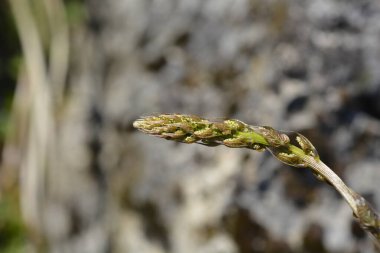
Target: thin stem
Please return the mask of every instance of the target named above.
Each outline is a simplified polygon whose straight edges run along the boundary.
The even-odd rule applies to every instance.
[[[305,155],[303,151],[299,148],[293,145],[288,148],[292,151],[291,152],[298,155],[303,160],[305,165],[311,169],[316,173],[333,185],[336,189],[344,198],[350,206],[355,214],[357,213],[357,209],[353,195],[353,191],[343,182],[341,178],[337,175],[325,164],[321,160]]]

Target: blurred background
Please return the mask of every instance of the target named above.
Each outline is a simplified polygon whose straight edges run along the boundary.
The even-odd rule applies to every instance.
[[[1,151],[0,188],[0,252],[42,252],[95,253],[117,252],[140,253],[258,253],[281,252],[340,253],[375,252],[372,242],[353,220],[351,210],[333,188],[320,182],[308,171],[283,165],[268,154],[249,150],[179,144],[143,135],[132,128],[132,122],[140,116],[156,113],[183,113],[212,118],[236,118],[253,125],[269,125],[275,128],[300,132],[315,144],[322,159],[350,186],[369,200],[376,208],[380,209],[380,21],[380,2],[368,0],[313,0],[86,0],[11,0],[0,2],[0,147]]]

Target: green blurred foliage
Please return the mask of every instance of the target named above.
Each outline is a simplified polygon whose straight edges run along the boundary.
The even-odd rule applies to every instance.
[[[21,48],[12,14],[7,1],[0,1],[0,29],[2,32],[0,43],[0,152],[2,152],[5,138],[9,128],[9,119],[13,96],[15,91],[16,83],[21,61]],[[0,194],[0,252],[5,253],[11,253],[25,252],[26,242],[26,231],[21,218],[17,190],[15,189],[3,190]]]
[[[5,252],[13,252],[11,253],[23,252],[25,251],[26,243],[26,230],[22,222],[21,216],[20,209],[18,205],[19,201],[15,194],[9,194],[0,197],[0,251],[4,253]]]
[[[69,25],[73,26],[74,25],[81,23],[84,19],[86,15],[85,7],[84,5],[84,1],[80,0],[67,0],[66,2],[65,0],[65,5],[67,18]]]

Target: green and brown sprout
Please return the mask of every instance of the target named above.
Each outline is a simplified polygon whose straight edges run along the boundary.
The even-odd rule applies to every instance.
[[[364,198],[345,185],[343,181],[325,164],[320,159],[316,149],[308,139],[299,133],[295,133],[294,141],[286,133],[276,130],[268,126],[252,126],[235,119],[221,120],[208,120],[194,115],[172,114],[160,114],[162,115],[142,117],[134,122],[133,126],[143,132],[155,136],[169,140],[186,143],[197,143],[209,146],[223,145],[233,148],[246,148],[261,151],[267,150],[280,161],[290,166],[302,168],[309,168],[318,179],[329,183],[340,193],[349,205],[362,228],[367,231],[374,237],[376,242],[380,245],[380,219],[378,214]]]
[[[135,121],[133,125],[136,128],[145,133],[170,140],[187,143],[198,143],[209,146],[222,145],[238,148],[248,148],[256,150],[263,150],[268,143],[264,137],[256,133],[256,131],[246,124],[237,120],[211,121],[195,116],[190,115],[168,114],[164,114],[162,115],[145,117]]]

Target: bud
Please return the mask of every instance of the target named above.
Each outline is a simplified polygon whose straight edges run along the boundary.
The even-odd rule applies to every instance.
[[[291,166],[300,167],[304,167],[306,166],[303,160],[298,156],[296,154],[290,153],[281,152],[277,153],[272,152],[272,153],[276,158],[282,162]]]
[[[236,137],[238,138],[229,138],[224,140],[223,143],[225,146],[233,148],[240,148],[247,147],[247,143],[244,140],[244,138]]]
[[[172,132],[174,133],[166,132],[161,133],[161,135],[163,138],[172,139],[179,139],[185,136],[187,134],[185,133],[181,130],[176,130],[178,131]]]
[[[283,146],[287,145],[290,141],[288,136],[285,134],[279,132],[271,127],[267,126],[262,126],[264,127],[258,127],[258,131],[262,134],[265,139],[269,144],[270,146],[277,147]]]
[[[301,148],[305,153],[306,154],[315,158],[319,158],[319,157],[318,153],[316,149],[308,139],[302,135],[298,133],[297,134],[296,141],[297,141]]]
[[[210,128],[204,128],[206,129],[199,130],[194,132],[194,134],[197,138],[204,139],[215,137],[216,137],[216,136],[212,129]]]
[[[223,122],[215,122],[212,124],[212,128],[217,132],[219,132],[223,135],[230,135],[232,133],[231,130],[228,125]]]
[[[244,123],[238,120],[225,120],[224,123],[228,126],[231,131],[240,131],[247,127],[248,126]]]

